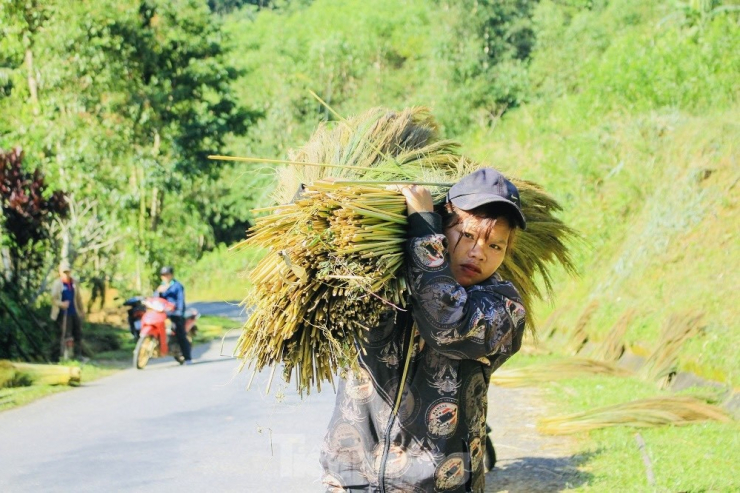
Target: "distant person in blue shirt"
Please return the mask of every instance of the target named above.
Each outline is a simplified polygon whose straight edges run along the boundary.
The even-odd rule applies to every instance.
[[[85,316],[80,290],[72,275],[71,263],[64,259],[59,266],[59,278],[51,285],[51,298],[52,304],[50,318],[56,322],[56,330],[52,340],[51,355],[52,361],[56,362],[64,355],[63,348],[67,343],[66,339],[72,338],[74,342],[74,358],[82,360],[82,322]]]
[[[167,314],[175,326],[175,333],[184,358],[184,364],[192,364],[191,355],[191,347],[186,335],[184,314],[185,312],[185,296],[183,284],[174,279],[174,269],[170,266],[164,266],[160,271],[161,284],[157,289],[155,294],[174,304],[176,308],[171,312]]]

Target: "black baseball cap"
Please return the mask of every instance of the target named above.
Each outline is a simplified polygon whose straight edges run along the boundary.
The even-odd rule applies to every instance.
[[[464,177],[451,187],[447,195],[447,200],[460,209],[469,211],[486,204],[497,203],[509,205],[518,224],[521,229],[526,229],[526,220],[521,208],[521,203],[518,190],[514,184],[493,168],[482,168]]]
[[[172,275],[174,274],[174,270],[173,267],[169,266],[165,266],[160,269],[160,275]]]

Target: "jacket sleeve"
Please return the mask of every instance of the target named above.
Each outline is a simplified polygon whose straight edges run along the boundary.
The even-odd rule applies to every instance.
[[[184,287],[179,281],[176,285],[177,290],[176,292],[177,296],[176,307],[176,311],[180,316],[184,316],[185,308],[185,300]]]
[[[51,291],[51,301],[54,306],[61,308],[62,298],[62,282],[58,279],[52,284]]]
[[[485,287],[476,286],[466,289],[455,280],[450,268],[446,240],[442,232],[441,217],[435,213],[418,213],[409,215],[408,267],[409,287],[414,318],[421,337],[435,350],[453,359],[473,359],[497,367],[520,347],[524,326],[524,308],[516,290],[511,283],[500,281]]]

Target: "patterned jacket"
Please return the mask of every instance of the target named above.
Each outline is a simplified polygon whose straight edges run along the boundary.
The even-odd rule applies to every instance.
[[[407,269],[408,283],[411,296],[411,310],[406,312],[389,309],[377,327],[369,331],[366,339],[357,343],[360,356],[360,370],[340,382],[335,409],[321,452],[321,462],[325,472],[323,482],[328,491],[411,492],[482,492],[484,488],[484,453],[488,387],[491,373],[521,347],[525,311],[515,288],[495,275],[480,284],[465,289],[456,282],[450,270],[440,216],[432,213],[410,215]]]

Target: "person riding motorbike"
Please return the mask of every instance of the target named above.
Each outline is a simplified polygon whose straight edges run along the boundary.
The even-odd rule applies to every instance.
[[[175,333],[185,359],[184,364],[188,365],[192,364],[191,353],[191,346],[188,340],[185,327],[185,293],[183,285],[178,281],[174,279],[174,269],[170,266],[161,267],[160,273],[161,283],[153,294],[169,301],[175,305],[175,309],[167,314],[175,327]]]

